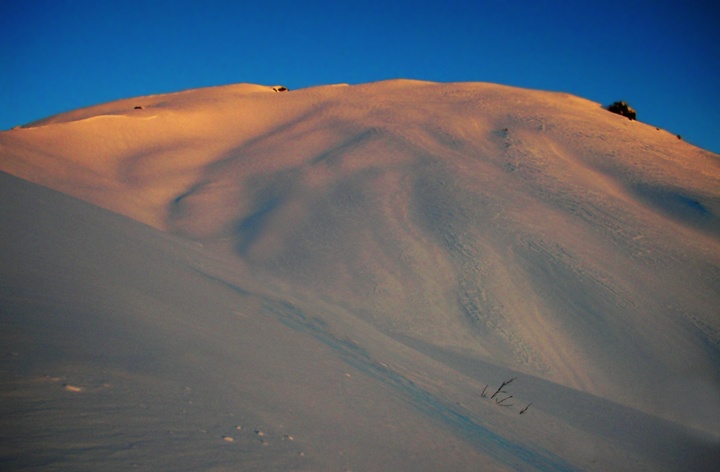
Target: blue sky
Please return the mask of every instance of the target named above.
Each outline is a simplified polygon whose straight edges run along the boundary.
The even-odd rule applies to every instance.
[[[638,120],[667,129],[700,146],[720,153],[720,6],[717,1],[573,0],[455,1],[288,1],[92,0],[3,0],[0,4],[0,130],[68,110],[121,98],[239,82],[285,85],[292,89],[340,82],[354,84],[393,78],[410,78],[444,82],[461,81],[493,82],[530,88],[568,92],[605,104],[626,99],[638,112]]]

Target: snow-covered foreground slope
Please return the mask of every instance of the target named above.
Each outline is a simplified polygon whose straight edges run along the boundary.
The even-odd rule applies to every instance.
[[[682,142],[669,133],[604,111],[600,105],[571,96],[490,85],[394,81],[356,86],[333,86],[275,94],[269,86],[237,85],[124,100],[59,115],[0,135],[2,232],[1,275],[3,461],[20,467],[121,468],[125,467],[248,470],[703,470],[720,458],[720,157]],[[114,214],[26,181],[52,188],[123,215]],[[510,378],[505,394],[489,397]]]

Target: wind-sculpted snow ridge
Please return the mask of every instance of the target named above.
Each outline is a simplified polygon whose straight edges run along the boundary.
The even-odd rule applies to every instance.
[[[287,463],[247,449],[243,460],[271,467],[385,469],[391,457],[400,457],[393,470],[444,465],[454,470],[499,469],[582,470],[635,469],[680,470],[713,462],[720,428],[720,156],[695,147],[660,129],[607,112],[601,105],[574,96],[479,83],[444,84],[399,80],[360,85],[326,86],[275,94],[272,87],[243,84],[122,100],[66,113],[0,134],[0,170],[117,212],[152,228],[124,230],[128,239],[107,248],[121,254],[150,244],[158,256],[121,258],[105,269],[123,274],[149,272],[144,284],[103,272],[95,283],[120,278],[114,299],[137,310],[121,326],[142,325],[143,311],[134,296],[182,311],[183,328],[170,328],[174,314],[151,315],[158,337],[148,334],[142,339],[155,344],[165,329],[189,350],[193,368],[213,371],[212,380],[240,392],[243,411],[259,411],[257,420],[274,424]],[[83,263],[50,288],[85,280],[108,236],[99,229],[86,237],[78,224],[77,235],[89,249],[76,255]],[[31,241],[60,224],[28,219],[17,234],[3,230],[6,246],[30,248]],[[303,446],[315,449],[312,466],[280,430],[290,424],[316,430]],[[4,276],[24,292],[45,268],[27,272],[5,269]],[[365,452],[383,442],[369,436],[375,427],[388,428],[386,448],[362,463]],[[481,393],[516,376],[502,404]],[[231,366],[238,356],[256,356],[259,362],[235,375]],[[73,220],[63,222],[59,245],[72,245]],[[297,358],[285,367],[273,340],[277,334],[286,344],[281,351]],[[233,338],[254,345],[267,341],[262,354],[234,346]],[[70,262],[45,250],[51,266],[59,270]],[[332,387],[315,398],[308,382]],[[427,435],[398,429],[400,425],[427,428]],[[228,319],[222,313],[237,302],[242,308]],[[56,209],[87,215],[68,202]],[[256,382],[268,392],[243,388],[244,382]],[[444,434],[444,450],[427,446]],[[4,295],[4,306],[18,305],[10,291]],[[253,447],[225,432],[234,446]],[[356,428],[356,434],[337,434],[339,426]],[[66,301],[73,311],[88,302]],[[299,397],[289,393],[302,384]]]

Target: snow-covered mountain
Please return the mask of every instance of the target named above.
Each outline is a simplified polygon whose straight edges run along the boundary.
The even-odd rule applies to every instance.
[[[720,459],[720,156],[689,145],[668,132],[609,112],[600,105],[574,96],[480,83],[444,84],[396,80],[355,86],[337,85],[277,93],[277,87],[241,84],[123,100],[61,114],[0,134],[2,210],[2,342],[8,352],[2,362],[3,434],[0,462],[30,468],[126,468],[212,470],[700,470]]]

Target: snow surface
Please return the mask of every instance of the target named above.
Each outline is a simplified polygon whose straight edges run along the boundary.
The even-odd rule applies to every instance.
[[[128,99],[73,111],[0,133],[1,289],[0,465],[14,469],[111,470],[519,470],[713,470],[720,453],[720,156],[685,143],[670,133],[605,111],[601,105],[574,96],[480,83],[443,84],[395,79],[373,84],[326,86],[275,94],[271,86],[243,84]],[[501,383],[515,379],[493,398]]]

